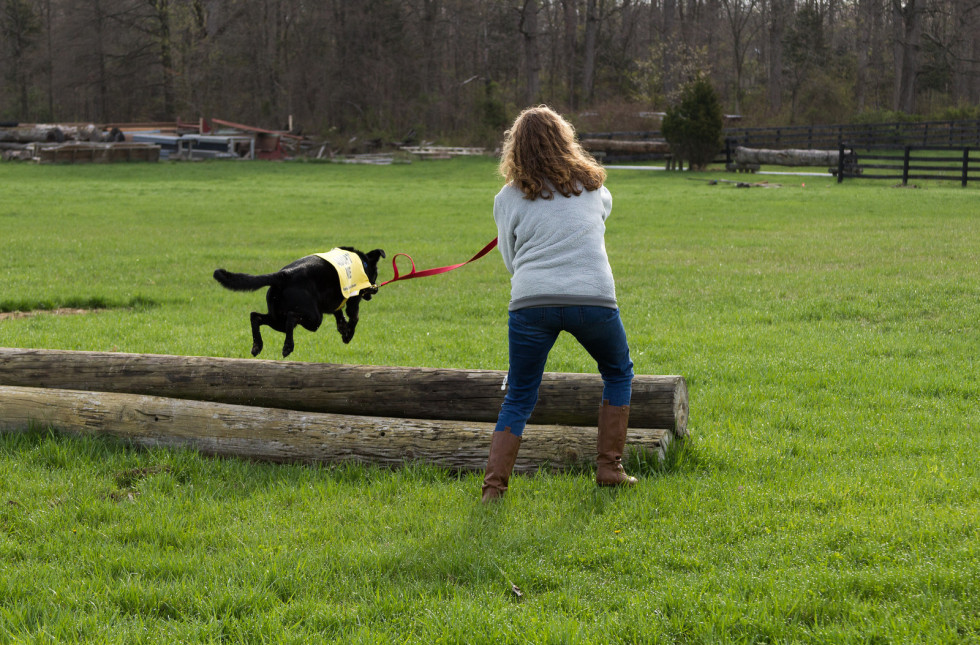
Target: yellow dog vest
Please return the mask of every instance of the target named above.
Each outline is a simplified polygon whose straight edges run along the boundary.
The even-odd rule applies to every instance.
[[[337,271],[344,300],[338,308],[342,308],[348,298],[358,295],[361,290],[374,287],[366,274],[360,257],[355,253],[337,248],[325,253],[319,253],[313,254],[329,262]]]

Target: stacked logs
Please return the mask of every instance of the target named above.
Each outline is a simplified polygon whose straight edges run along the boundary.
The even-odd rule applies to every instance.
[[[504,371],[344,365],[263,360],[0,348],[0,429],[13,430],[44,426],[77,433],[109,433],[145,446],[189,446],[208,454],[288,462],[321,463],[353,462],[395,465],[417,460],[456,470],[483,469],[495,420],[504,395]],[[561,470],[594,460],[596,419],[603,384],[597,375],[546,373],[541,386],[539,401],[525,435],[516,471],[531,471],[543,467]],[[688,398],[686,383],[681,376],[637,376],[634,381],[628,447],[662,456],[671,441],[687,435]]]

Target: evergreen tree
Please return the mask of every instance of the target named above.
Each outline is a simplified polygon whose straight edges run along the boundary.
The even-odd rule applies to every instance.
[[[662,123],[662,132],[676,158],[688,162],[691,170],[700,170],[705,168],[714,158],[722,148],[723,113],[719,97],[707,78],[700,74],[682,88],[679,104],[668,109]]]

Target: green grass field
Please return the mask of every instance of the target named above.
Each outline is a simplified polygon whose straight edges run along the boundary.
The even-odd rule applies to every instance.
[[[420,464],[392,471],[352,466],[317,468],[207,459],[190,452],[136,450],[110,439],[73,437],[45,429],[0,436],[0,643],[352,642],[715,643],[980,643],[980,330],[980,192],[943,182],[905,190],[861,179],[838,186],[831,178],[769,177],[782,187],[741,189],[704,180],[735,175],[611,170],[607,184],[615,196],[606,241],[638,374],[684,374],[690,387],[692,437],[663,471],[645,470],[633,491],[596,490],[587,473],[516,477],[504,502],[490,509],[479,505],[480,474],[456,475]],[[302,255],[343,244],[412,254],[420,269],[465,261],[495,235],[490,208],[499,183],[490,159],[376,167],[317,164],[217,163],[58,167],[0,164],[0,313],[77,306],[92,313],[0,318],[1,346],[246,357],[251,346],[247,313],[264,305],[262,295],[225,292],[210,278],[214,268],[267,273]],[[297,333],[294,360],[373,364],[505,369],[508,277],[495,253],[449,275],[391,284],[363,308],[356,338],[346,347],[332,328]],[[594,366],[573,340],[556,345],[548,370],[589,372]],[[263,358],[278,358],[282,335],[268,331]]]

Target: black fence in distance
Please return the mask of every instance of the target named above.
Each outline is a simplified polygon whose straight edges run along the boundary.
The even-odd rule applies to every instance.
[[[960,120],[956,121],[906,122],[815,126],[793,126],[769,128],[725,128],[724,133],[727,148],[733,149],[738,146],[754,148],[789,149],[834,149],[845,143],[856,147],[885,146],[901,147],[906,145],[928,147],[980,147],[980,120]]]
[[[962,148],[905,145],[901,147],[879,146],[858,146],[842,143],[839,147],[837,179],[839,184],[846,178],[884,179],[899,180],[906,186],[910,180],[936,180],[959,181],[964,188],[972,181],[980,181],[980,146]]]
[[[839,164],[845,166],[843,174],[838,170],[838,179],[856,176],[897,179],[907,182],[911,179],[954,179],[967,182],[976,180],[976,151],[980,151],[980,118],[970,120],[828,125],[745,128],[729,126],[723,130],[724,146],[715,161],[731,166],[736,147],[783,150],[790,149],[833,150],[847,148],[849,157],[840,159]],[[579,138],[630,141],[664,140],[660,131],[618,131],[608,132],[581,133]],[[670,154],[636,154],[611,153],[603,155],[605,162],[664,159]],[[856,157],[860,162],[857,170],[850,170]],[[906,147],[911,155],[907,164],[904,159]],[[949,169],[956,165],[959,175]]]

